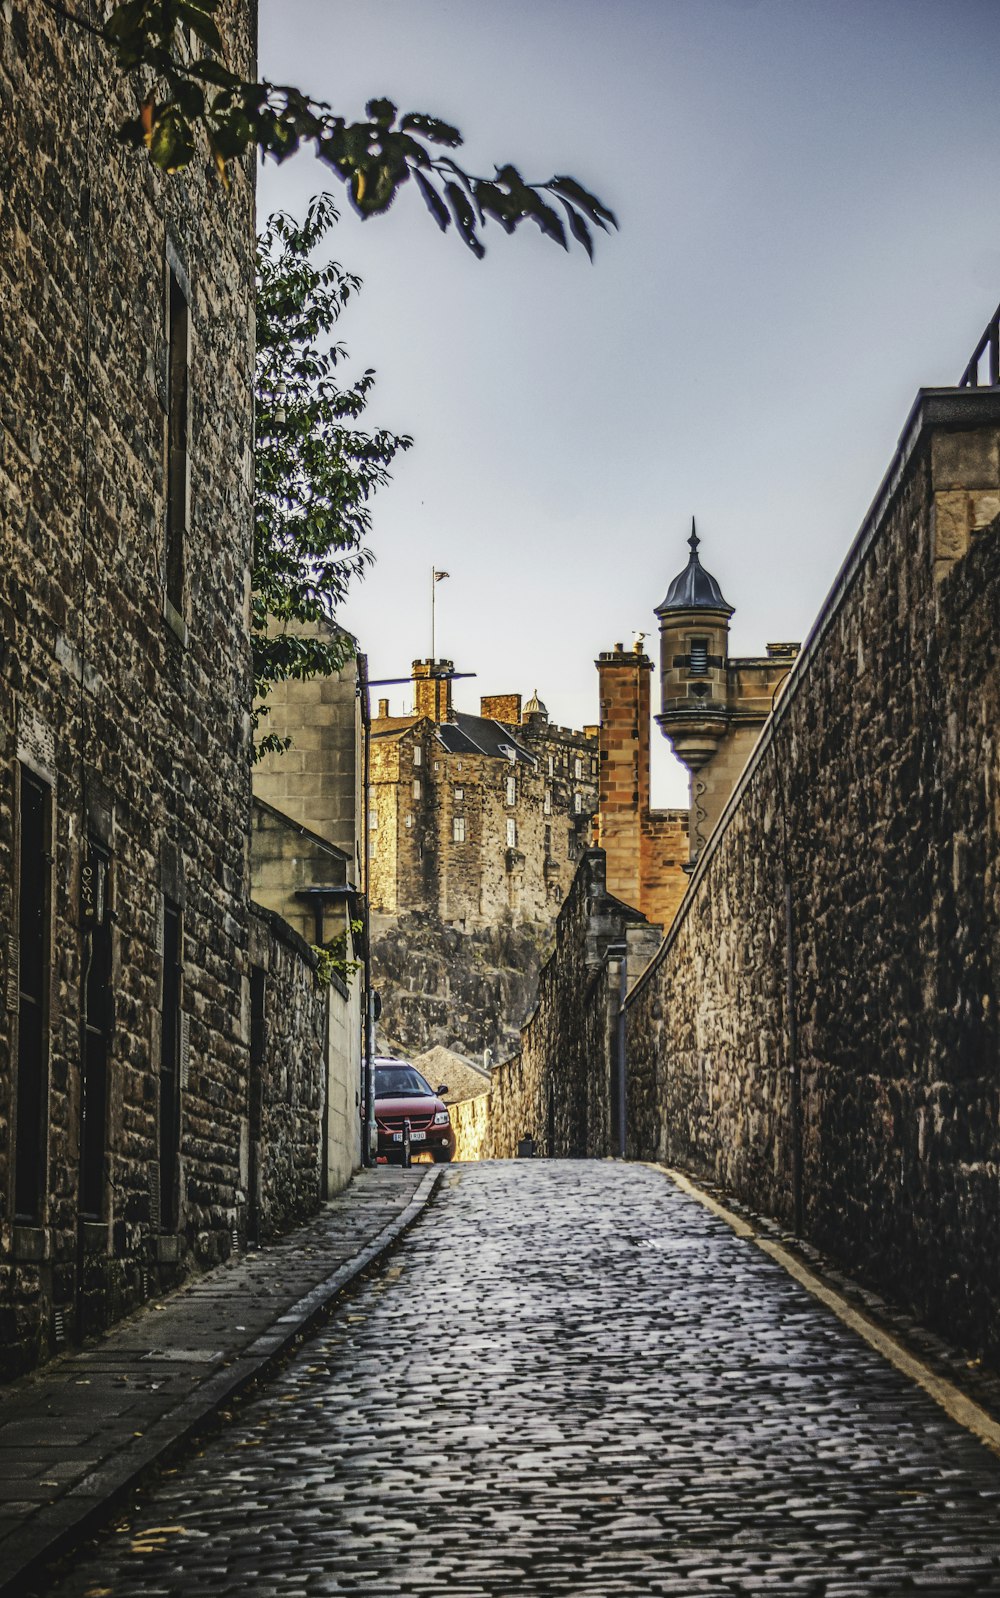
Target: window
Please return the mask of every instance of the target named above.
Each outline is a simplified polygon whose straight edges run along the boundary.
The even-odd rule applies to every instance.
[[[405,817],[405,825],[408,830],[414,826],[414,817],[412,813],[407,813]]]
[[[414,767],[420,767],[423,762],[423,752],[421,746],[415,746],[413,750],[413,763]]]
[[[546,825],[544,829],[544,852],[546,857],[551,857],[552,841],[552,826]]]
[[[433,771],[438,772],[440,768],[440,763],[437,761],[433,761]]]
[[[419,801],[421,797],[422,789],[420,777],[414,777],[412,784],[412,795],[413,799]]]
[[[574,813],[578,814],[582,812],[582,796],[579,792],[573,794],[573,809]]]
[[[582,761],[580,757],[574,757],[574,777],[578,782],[582,777]]]
[[[188,518],[189,344],[189,310],[183,288],[173,269],[169,269],[167,320],[167,345],[168,371],[166,428],[167,440],[166,543],[165,580],[167,598],[178,613],[182,610],[184,583],[184,545]]]
[[[508,849],[515,849],[517,846],[517,825],[515,820],[512,818],[507,820],[506,825],[506,841]]]
[[[369,826],[370,830],[376,830],[378,826],[378,813],[376,809],[369,809]]]
[[[370,861],[376,859],[377,847],[374,839],[369,839],[368,850],[368,857]]]
[[[179,1171],[181,1108],[182,1024],[181,1002],[182,986],[182,932],[181,911],[178,905],[164,897],[163,906],[163,945],[161,1042],[159,1076],[158,1173],[158,1214],[152,1217],[153,1223],[166,1231],[176,1231],[179,1212]]]
[[[508,806],[512,806],[516,804],[517,800],[517,790],[516,779],[513,775],[509,775],[506,781],[506,802]]]
[[[554,756],[550,753],[547,757],[547,772],[550,777],[554,775]]]
[[[49,858],[51,819],[51,788],[24,766],[19,766],[18,933],[8,970],[16,971],[18,1028],[17,1035],[15,1145],[15,1214],[25,1221],[40,1221],[46,1188],[48,1099],[46,1044],[49,968],[51,900]]]
[[[457,843],[464,843],[466,840],[466,824],[464,816],[455,816],[453,819],[453,840]]]
[[[454,800],[460,804],[464,799],[464,788],[460,786],[456,786],[454,789]]]
[[[709,642],[707,638],[691,638],[690,643],[689,670],[692,674],[703,675],[707,673],[708,667],[708,648]]]
[[[87,969],[84,1012],[80,1114],[80,1165],[79,1208],[82,1215],[99,1218],[104,1214],[106,1191],[106,1140],[108,1073],[112,1024],[112,948],[110,902],[110,854],[94,836],[89,837],[82,869],[81,913],[89,946],[85,953]]]
[[[543,813],[547,815],[552,814],[552,794],[551,789],[546,788],[544,793],[543,806]]]

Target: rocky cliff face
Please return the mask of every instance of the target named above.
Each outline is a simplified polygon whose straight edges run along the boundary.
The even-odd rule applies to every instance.
[[[539,972],[551,938],[550,929],[533,923],[515,924],[509,920],[471,933],[452,928],[423,913],[410,912],[398,917],[373,917],[372,932],[374,982],[383,1004],[377,1043],[388,1052],[413,1055],[439,1045],[476,1059],[489,1049],[494,1061],[509,1056],[517,1047],[520,1027],[535,1002]]]

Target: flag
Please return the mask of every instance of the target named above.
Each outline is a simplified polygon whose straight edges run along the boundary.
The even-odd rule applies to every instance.
[[[443,578],[447,578],[451,575],[446,571],[433,569],[433,579],[435,583]]]

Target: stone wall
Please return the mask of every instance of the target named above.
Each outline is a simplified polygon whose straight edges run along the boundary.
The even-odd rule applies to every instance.
[[[549,929],[530,923],[515,924],[509,919],[468,932],[441,923],[435,916],[415,912],[395,917],[372,916],[374,983],[383,1005],[378,1030],[380,1050],[410,1057],[439,1046],[470,1056],[501,1058],[518,1046],[519,1027],[534,1002],[538,973],[552,939]]]
[[[456,1138],[455,1161],[473,1161],[491,1157],[490,1117],[492,1093],[488,1092],[449,1106],[451,1119]]]
[[[0,458],[0,958],[0,1370],[22,1370],[68,1337],[97,1329],[198,1264],[224,1259],[238,1234],[239,1150],[245,1133],[250,662],[245,609],[252,522],[253,160],[237,165],[228,192],[197,161],[184,175],[164,176],[116,137],[133,97],[101,41],[41,5],[0,6],[0,111],[5,128],[0,214]],[[167,418],[172,391],[167,314],[176,295],[187,301],[187,320],[176,310],[174,350],[187,369],[187,467],[175,473],[173,503],[187,525],[168,560]],[[160,1141],[164,988],[176,973],[180,1146],[169,1182]],[[251,6],[227,7],[229,62],[249,68],[254,49]],[[31,792],[41,792],[43,838],[35,850],[28,837]],[[102,1028],[100,1049],[83,1027],[88,969],[92,973],[89,1020]],[[40,926],[45,947],[28,958],[26,937]],[[168,944],[177,929],[177,962],[165,960],[165,902]],[[36,953],[41,964],[38,995],[27,992]],[[96,992],[95,956],[107,975]],[[26,852],[39,868],[24,879]]]
[[[616,1027],[623,977],[626,985],[646,964],[660,940],[661,930],[606,892],[604,851],[590,849],[583,857],[558,920],[553,951],[540,972],[536,1007],[522,1029],[518,1054],[494,1068],[490,1095],[488,1152],[494,1157],[515,1157],[521,1139],[531,1137],[537,1153],[558,1156],[606,1155],[618,1148],[618,1056]]]
[[[911,413],[894,462],[778,706],[701,860],[667,940],[627,1001],[631,1153],[675,1162],[718,1183],[752,1206],[793,1221],[799,1206],[804,1233],[858,1274],[970,1348],[1000,1356],[1000,1256],[996,1244],[1000,1163],[997,995],[1000,990],[1000,827],[998,819],[1000,540],[1000,394],[972,390],[923,392]]]
[[[335,975],[329,985],[317,982],[317,954],[280,916],[255,904],[251,914],[250,953],[254,985],[261,983],[263,1002],[252,1030],[249,1136],[242,1150],[243,1184],[248,1206],[247,1232],[263,1241],[313,1213],[322,1199],[339,1191],[361,1163],[360,1056],[355,1038],[361,1021],[346,984]]]

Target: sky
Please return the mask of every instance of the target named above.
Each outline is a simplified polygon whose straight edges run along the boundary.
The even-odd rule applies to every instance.
[[[373,503],[373,567],[338,616],[368,653],[372,678],[400,677],[430,651],[430,570],[451,574],[437,585],[437,652],[476,678],[455,685],[458,708],[477,710],[479,694],[538,691],[556,723],[577,726],[598,721],[596,655],[642,630],[656,659],[655,607],[686,560],[691,515],[696,514],[703,561],[733,606],[731,653],[762,654],[767,640],[804,639],[877,488],[918,388],[955,383],[1000,297],[1000,223],[995,65],[1000,34],[999,0],[421,0],[260,0],[260,69],[268,77],[300,86],[354,120],[375,95],[457,122],[465,137],[462,164],[480,173],[511,160],[529,180],[571,173],[616,211],[621,231],[599,239],[593,266],[578,248],[568,255],[527,224],[512,238],[488,227],[483,262],[435,226],[411,183],[386,216],[361,222],[343,198],[328,252],[365,280],[339,325],[354,368],[379,374],[365,423],[412,434],[416,442]],[[338,183],[309,156],[262,168],[258,210],[303,213],[310,195]],[[687,777],[654,727],[653,803],[686,804]],[[410,706],[406,687],[391,687],[393,714]]]

